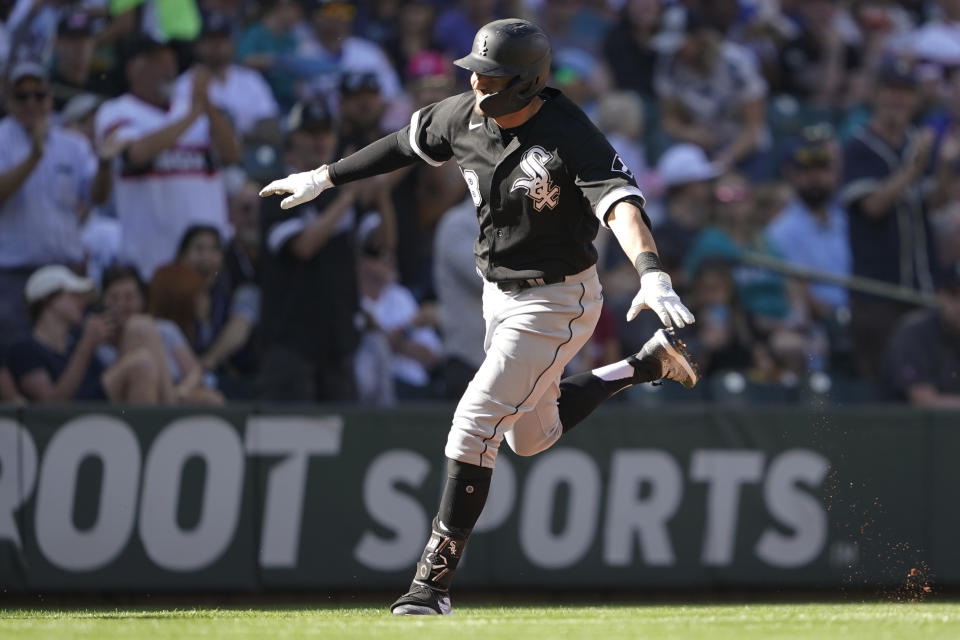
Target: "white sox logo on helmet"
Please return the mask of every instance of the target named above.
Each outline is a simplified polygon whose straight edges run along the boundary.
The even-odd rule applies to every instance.
[[[534,146],[525,152],[521,161],[520,167],[528,177],[517,179],[510,190],[525,189],[528,195],[534,202],[534,208],[540,212],[545,205],[552,210],[558,203],[560,188],[553,185],[549,171],[546,169],[546,165],[553,159],[553,155],[539,146]]]

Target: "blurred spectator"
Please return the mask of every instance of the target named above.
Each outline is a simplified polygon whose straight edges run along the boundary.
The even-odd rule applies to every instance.
[[[251,335],[259,321],[260,307],[260,289],[254,282],[233,282],[224,269],[224,253],[220,235],[216,228],[200,225],[188,228],[182,239],[177,254],[177,262],[190,267],[202,277],[208,302],[202,306],[197,318],[191,343],[206,371],[217,371],[237,354],[248,348]]]
[[[413,59],[422,52],[439,50],[441,46],[435,39],[433,33],[435,13],[435,7],[431,0],[406,0],[400,4],[396,25],[388,38],[380,43],[392,61],[395,69],[402,70],[409,70]],[[409,75],[403,80],[410,80]],[[441,96],[447,97],[449,92]]]
[[[763,233],[765,223],[756,205],[755,196],[750,185],[742,175],[727,174],[717,180],[714,190],[714,222],[699,235],[683,261],[688,281],[696,274],[702,263],[708,260],[726,260],[731,264],[733,277],[736,284],[736,297],[746,313],[752,332],[769,345],[776,367],[770,374],[779,376],[782,370],[797,374],[806,370],[808,358],[822,359],[824,345],[813,343],[806,334],[807,308],[795,287],[788,288],[788,284],[783,276],[764,268],[742,263],[743,258],[749,251],[775,260],[781,258]],[[815,361],[812,368],[819,369],[824,365]]]
[[[112,180],[109,162],[112,151],[104,151],[104,156],[99,159],[86,139],[78,133],[61,128],[51,118],[52,98],[44,70],[36,63],[20,62],[11,69],[7,107],[9,115],[0,122],[0,231],[0,342],[8,343],[29,333],[29,323],[22,296],[27,277],[41,265],[57,262],[80,267],[85,259],[79,235],[79,225],[88,209],[89,201],[101,202],[109,195]]]
[[[906,316],[894,333],[889,346],[885,363],[885,382],[892,397],[922,407],[960,408],[960,261],[950,267],[938,283],[938,308],[917,311]]]
[[[205,386],[204,371],[181,329],[173,322],[165,318],[156,318],[146,315],[145,287],[134,266],[116,265],[107,269],[103,274],[102,301],[104,315],[117,329],[112,337],[97,350],[98,359],[108,365],[116,361],[120,354],[129,352],[132,348],[141,347],[148,351],[161,379],[164,389],[162,395],[168,395],[172,401],[180,403],[222,404],[223,399],[218,392]]]
[[[629,91],[606,92],[600,97],[597,107],[596,118],[597,124],[619,155],[623,163],[634,175],[647,200],[660,200],[663,195],[663,187],[660,176],[648,166],[647,155],[644,143],[645,123],[645,111],[643,102],[636,93]]]
[[[77,95],[100,89],[90,71],[96,45],[93,19],[83,12],[71,11],[64,16],[60,23],[55,48],[53,71],[51,77],[54,94],[54,104],[56,109],[61,109],[69,99]]]
[[[262,331],[263,351],[258,388],[260,398],[269,401],[303,402],[322,401],[350,401],[354,396],[353,356],[358,336],[355,320],[359,307],[356,278],[356,257],[354,240],[354,202],[358,188],[352,183],[324,193],[309,203],[286,210],[281,209],[279,199],[269,198],[262,200],[261,216],[263,247],[261,258],[263,297]],[[286,141],[284,173],[311,170],[336,158],[337,140],[335,125],[329,112],[322,103],[313,102],[298,110],[299,116]]]
[[[371,41],[352,35],[352,26],[356,11],[355,4],[342,0],[312,0],[312,9],[310,13],[310,29],[301,35],[298,50],[299,55],[305,58],[317,58],[334,62],[340,73],[371,73],[377,77],[380,92],[384,99],[391,100],[400,94],[400,83],[397,73],[381,48]],[[325,96],[331,98],[337,87],[338,74],[313,74],[309,82],[309,92],[311,97]]]
[[[938,16],[909,35],[910,42],[907,54],[914,58],[947,66],[952,66],[960,64],[960,4],[955,0],[939,0],[933,3],[938,11]]]
[[[105,202],[92,207],[83,224],[81,232],[81,240],[86,258],[86,275],[97,283],[101,282],[102,271],[114,263],[120,250],[121,236],[121,229],[114,210],[115,199],[112,194]],[[69,100],[60,114],[61,122],[64,128],[82,134],[91,144],[95,144],[95,114],[102,100],[93,94],[82,93],[76,95]],[[101,156],[108,151],[102,148]]]
[[[844,150],[844,186],[840,196],[849,214],[853,274],[931,293],[934,287],[933,275],[936,263],[927,217],[923,179],[931,160],[934,138],[932,130],[915,130],[910,125],[918,107],[917,85],[910,64],[895,62],[882,68],[874,97],[873,113],[867,125],[859,129],[846,144]],[[886,344],[896,324],[910,308],[905,303],[864,295],[851,295],[851,330],[860,375],[874,380],[882,369],[882,350],[876,346]]]
[[[590,117],[595,118],[597,99],[611,89],[611,81],[604,66],[589,52],[579,49],[568,48],[554,51],[553,64],[553,80],[551,84],[561,90]]]
[[[662,155],[657,166],[660,178],[666,190],[665,199],[665,209],[661,217],[662,221],[656,228],[658,252],[667,271],[683,286],[684,278],[681,266],[694,241],[706,225],[708,213],[713,203],[711,185],[713,180],[718,177],[719,171],[707,158],[701,148],[689,143],[674,145]]]
[[[109,317],[102,314],[92,314],[84,318],[84,307],[95,292],[93,282],[77,276],[61,265],[49,265],[34,272],[27,281],[24,294],[29,306],[33,334],[12,346],[9,355],[9,368],[19,388],[31,402],[107,401],[123,403],[152,404],[169,401],[163,395],[163,384],[154,360],[146,349],[138,348],[126,352],[109,367],[103,365],[96,356],[97,349],[114,335],[117,328]]]
[[[789,143],[783,170],[786,178],[793,188],[795,196],[771,223],[768,228],[768,235],[775,249],[790,263],[839,276],[849,276],[851,272],[850,243],[847,214],[837,201],[841,167],[837,142],[829,125],[806,128],[800,136]],[[814,282],[805,288],[807,302],[815,317],[829,320],[835,318],[838,311],[848,309],[849,301],[846,289],[840,286]]]
[[[474,36],[480,27],[503,16],[497,12],[497,0],[459,0],[456,5],[447,9],[438,15],[434,29],[434,37],[444,53],[451,59],[457,59],[469,53],[473,42]]]
[[[358,149],[380,138],[384,133],[381,124],[386,108],[386,104],[379,78],[374,72],[344,72],[339,85],[340,107],[340,123],[341,145],[346,148]]]
[[[583,50],[593,55],[599,54],[608,23],[605,17],[583,0],[542,0],[536,19],[537,24],[549,34],[554,51],[570,48]]]
[[[654,94],[654,71],[656,67],[657,52],[652,41],[660,23],[661,5],[660,0],[625,0],[620,17],[604,40],[604,49],[605,60],[612,70],[616,85],[619,89],[635,91],[645,98],[652,98]]]
[[[777,69],[775,91],[789,94],[801,100],[822,107],[842,107],[856,104],[862,96],[851,88],[849,75],[857,71],[861,63],[860,53],[854,45],[846,41],[840,28],[839,19],[842,8],[836,3],[829,0],[804,0],[789,2],[784,11],[789,29],[777,50]]]
[[[294,0],[266,0],[261,3],[262,10],[260,19],[249,26],[242,36],[237,46],[237,58],[240,63],[263,73],[272,90],[273,95],[283,110],[288,110],[297,100],[296,82],[297,76],[290,67],[289,62],[296,55],[297,43],[294,33],[294,28],[301,19],[301,11],[298,3]]]
[[[390,346],[391,356],[386,366],[392,371],[397,400],[425,399],[432,396],[431,373],[441,363],[442,344],[433,326],[433,320],[428,310],[421,307],[407,288],[396,282],[397,275],[390,255],[362,240],[358,279],[361,296],[361,307],[372,323],[368,331],[382,332]],[[360,387],[365,386],[360,377]]]
[[[29,61],[36,61],[45,69],[49,68],[53,57],[59,23],[65,8],[62,2],[41,2],[30,0],[14,0],[5,22],[7,41],[2,52],[9,68],[20,62]]]
[[[210,76],[206,69],[198,67],[192,71],[190,100],[171,103],[170,97],[177,70],[175,52],[167,45],[147,40],[136,42],[126,64],[130,92],[103,104],[97,113],[96,124],[98,141],[113,136],[124,144],[116,190],[116,208],[122,231],[121,262],[135,264],[144,278],[149,278],[158,266],[170,260],[185,229],[194,224],[209,224],[225,232],[227,224],[226,195],[218,167],[239,159],[239,148],[233,128],[225,114],[210,102],[208,92]]]
[[[754,351],[758,349],[748,318],[737,298],[737,289],[730,264],[725,261],[711,259],[702,262],[693,276],[689,296],[697,322],[692,326],[688,340],[690,348],[695,350],[702,375],[707,376],[721,371],[734,370],[744,371],[752,367],[754,360]],[[764,361],[762,352],[757,360]]]
[[[224,250],[224,266],[223,275],[229,278],[232,287],[251,284],[256,286],[259,282],[259,268],[261,245],[259,184],[245,179],[242,183],[229,192],[229,214],[233,233]]]
[[[658,61],[655,79],[655,88],[660,102],[661,120],[664,131],[674,139],[699,145],[706,151],[716,165],[723,170],[739,167],[753,179],[766,179],[769,175],[769,164],[762,155],[771,146],[765,120],[765,101],[767,87],[750,52],[738,45],[725,40],[697,14],[677,7],[665,11],[662,30],[656,36],[657,45],[664,54]]]
[[[0,404],[22,404],[27,401],[20,392],[8,367],[8,355],[6,346],[0,345]]]
[[[464,197],[466,187],[456,163],[446,163],[439,167],[433,167],[421,162],[401,169],[387,176],[384,188],[390,189],[390,198],[396,218],[396,259],[401,283],[413,293],[417,300],[422,301],[433,297],[433,235],[437,224],[442,215]],[[424,51],[412,58],[406,71],[408,93],[412,102],[403,122],[398,122],[396,129],[402,128],[409,121],[411,112],[447,97],[453,88],[454,78],[451,62],[436,51]]]
[[[227,113],[240,136],[257,140],[276,141],[280,137],[279,108],[270,88],[261,74],[247,67],[233,63],[235,52],[234,42],[231,36],[231,25],[223,15],[206,13],[200,37],[194,42],[194,50],[197,62],[205,66],[210,72],[208,97],[211,104]],[[177,101],[189,101],[192,90],[193,71],[189,70],[178,78],[175,90]]]
[[[483,280],[477,273],[474,255],[474,247],[478,234],[477,212],[472,200],[469,196],[460,203],[449,209],[439,221],[434,240],[434,279],[437,298],[437,319],[443,342],[444,363],[443,368],[445,398],[459,398],[483,361],[485,350],[485,327],[482,309]]]

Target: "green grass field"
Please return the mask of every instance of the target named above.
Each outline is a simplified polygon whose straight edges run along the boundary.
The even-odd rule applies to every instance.
[[[453,616],[442,618],[394,618],[382,607],[211,608],[155,609],[150,608],[53,610],[0,610],[0,639],[22,640],[88,638],[96,640],[182,638],[264,639],[268,638],[383,639],[446,638],[468,640],[583,638],[606,640],[645,638],[744,640],[781,638],[802,639],[956,639],[960,638],[960,603],[917,603],[819,604],[778,604],[538,606],[465,606],[456,608]]]

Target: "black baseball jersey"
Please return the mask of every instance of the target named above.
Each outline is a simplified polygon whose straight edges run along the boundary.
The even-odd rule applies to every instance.
[[[557,90],[549,88],[540,93],[545,103],[531,119],[515,129],[501,129],[493,120],[476,114],[474,93],[465,92],[418,110],[398,136],[402,151],[435,166],[455,157],[479,214],[480,232],[474,247],[478,266],[484,278],[495,282],[522,279],[565,276],[580,272],[596,263],[597,254],[592,242],[615,202],[630,198],[641,208],[644,200],[631,172],[598,129],[576,105]]]

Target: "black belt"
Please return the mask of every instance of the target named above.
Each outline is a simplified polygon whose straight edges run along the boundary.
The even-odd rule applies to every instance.
[[[499,282],[495,283],[501,291],[508,292],[515,292],[539,286],[561,283],[565,281],[565,276],[550,276],[542,278],[534,278],[522,280],[515,280]]]

